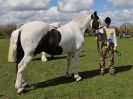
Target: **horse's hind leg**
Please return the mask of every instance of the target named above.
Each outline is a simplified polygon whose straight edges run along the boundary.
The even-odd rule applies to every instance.
[[[72,54],[70,53],[67,54],[66,67],[66,77],[70,77],[71,75],[70,70],[69,72],[69,68],[71,63]]]
[[[25,55],[21,61],[18,65],[18,69],[16,81],[15,87],[18,88],[18,92],[16,93],[20,94],[24,89],[24,85],[23,84],[27,83],[25,82],[24,81],[23,76],[23,72],[27,66],[30,61],[32,57],[32,55]]]
[[[77,81],[81,80],[81,78],[78,73],[78,61],[80,50],[76,50],[74,53],[74,77],[76,80]]]

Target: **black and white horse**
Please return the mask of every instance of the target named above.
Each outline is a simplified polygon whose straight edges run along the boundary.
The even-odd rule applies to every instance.
[[[17,43],[19,31],[21,27],[15,30],[11,33],[10,42],[8,54],[8,62],[12,62],[10,63],[15,62],[16,58],[16,53]],[[57,22],[49,24],[54,28],[56,29],[60,27],[61,27],[62,23],[60,22]],[[42,52],[42,57],[41,58],[42,62],[46,62],[47,60],[45,53],[46,52]],[[31,26],[33,24],[31,23],[29,24],[27,24]]]
[[[80,51],[83,45],[84,39],[84,33],[88,26],[89,24],[93,29],[97,29],[99,26],[99,17],[98,17],[96,12],[95,12],[91,14],[85,14],[74,19],[68,23],[64,25],[60,28],[56,29],[50,28],[52,27],[48,24],[44,22],[37,21],[28,23],[22,26],[19,30],[19,32],[17,44],[17,69],[18,67],[16,81],[15,86],[18,90],[18,94],[22,92],[27,84],[24,79],[23,76],[23,72],[34,55],[41,53],[43,51],[49,54],[56,55],[62,54],[63,53],[67,53],[66,72],[66,77],[71,76],[69,70],[72,54],[74,55],[74,77],[76,80],[77,81],[81,80],[81,78],[78,73],[78,59]]]

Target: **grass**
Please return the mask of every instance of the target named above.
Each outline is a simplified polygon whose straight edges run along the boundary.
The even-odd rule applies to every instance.
[[[44,63],[39,60],[41,55],[37,55],[28,66],[24,74],[25,79],[26,79],[30,86],[27,90],[29,91],[23,95],[20,96],[16,94],[17,90],[14,88],[15,78],[16,80],[15,68],[15,64],[13,63],[8,63],[7,60],[8,49],[9,43],[9,39],[0,39],[0,99],[132,99],[133,95],[133,71],[132,67],[133,63],[133,45],[132,47],[133,38],[127,39],[118,39],[118,46],[119,44],[118,50],[120,50],[123,56],[119,57],[115,56],[115,63],[117,74],[117,76],[112,76],[108,73],[104,76],[100,76],[99,73],[99,59],[98,52],[96,48],[96,42],[94,38],[90,37],[86,37],[85,43],[79,58],[79,73],[82,77],[82,80],[80,82],[76,82],[73,78],[68,79],[64,77],[66,66],[65,64],[66,60],[66,55],[56,56],[57,57],[53,60],[49,60],[48,62]],[[71,71],[72,72],[74,71],[73,60],[72,58]]]

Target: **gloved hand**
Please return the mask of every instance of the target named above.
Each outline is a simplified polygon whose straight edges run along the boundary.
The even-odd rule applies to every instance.
[[[98,40],[97,36],[95,39]]]
[[[107,44],[108,48],[110,44],[109,43],[108,41]]]
[[[117,50],[117,46],[114,46],[113,50],[116,51]]]
[[[96,31],[95,31],[97,35],[99,32],[97,29]]]

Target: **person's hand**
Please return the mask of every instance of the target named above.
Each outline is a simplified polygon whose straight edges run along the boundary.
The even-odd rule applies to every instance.
[[[107,40],[107,45],[109,48],[109,44],[110,45],[108,41]]]
[[[97,40],[98,40],[98,37],[94,38]]]
[[[117,47],[115,45],[113,49],[115,52],[117,49]]]
[[[97,35],[99,32],[97,29],[96,31],[95,31]]]

